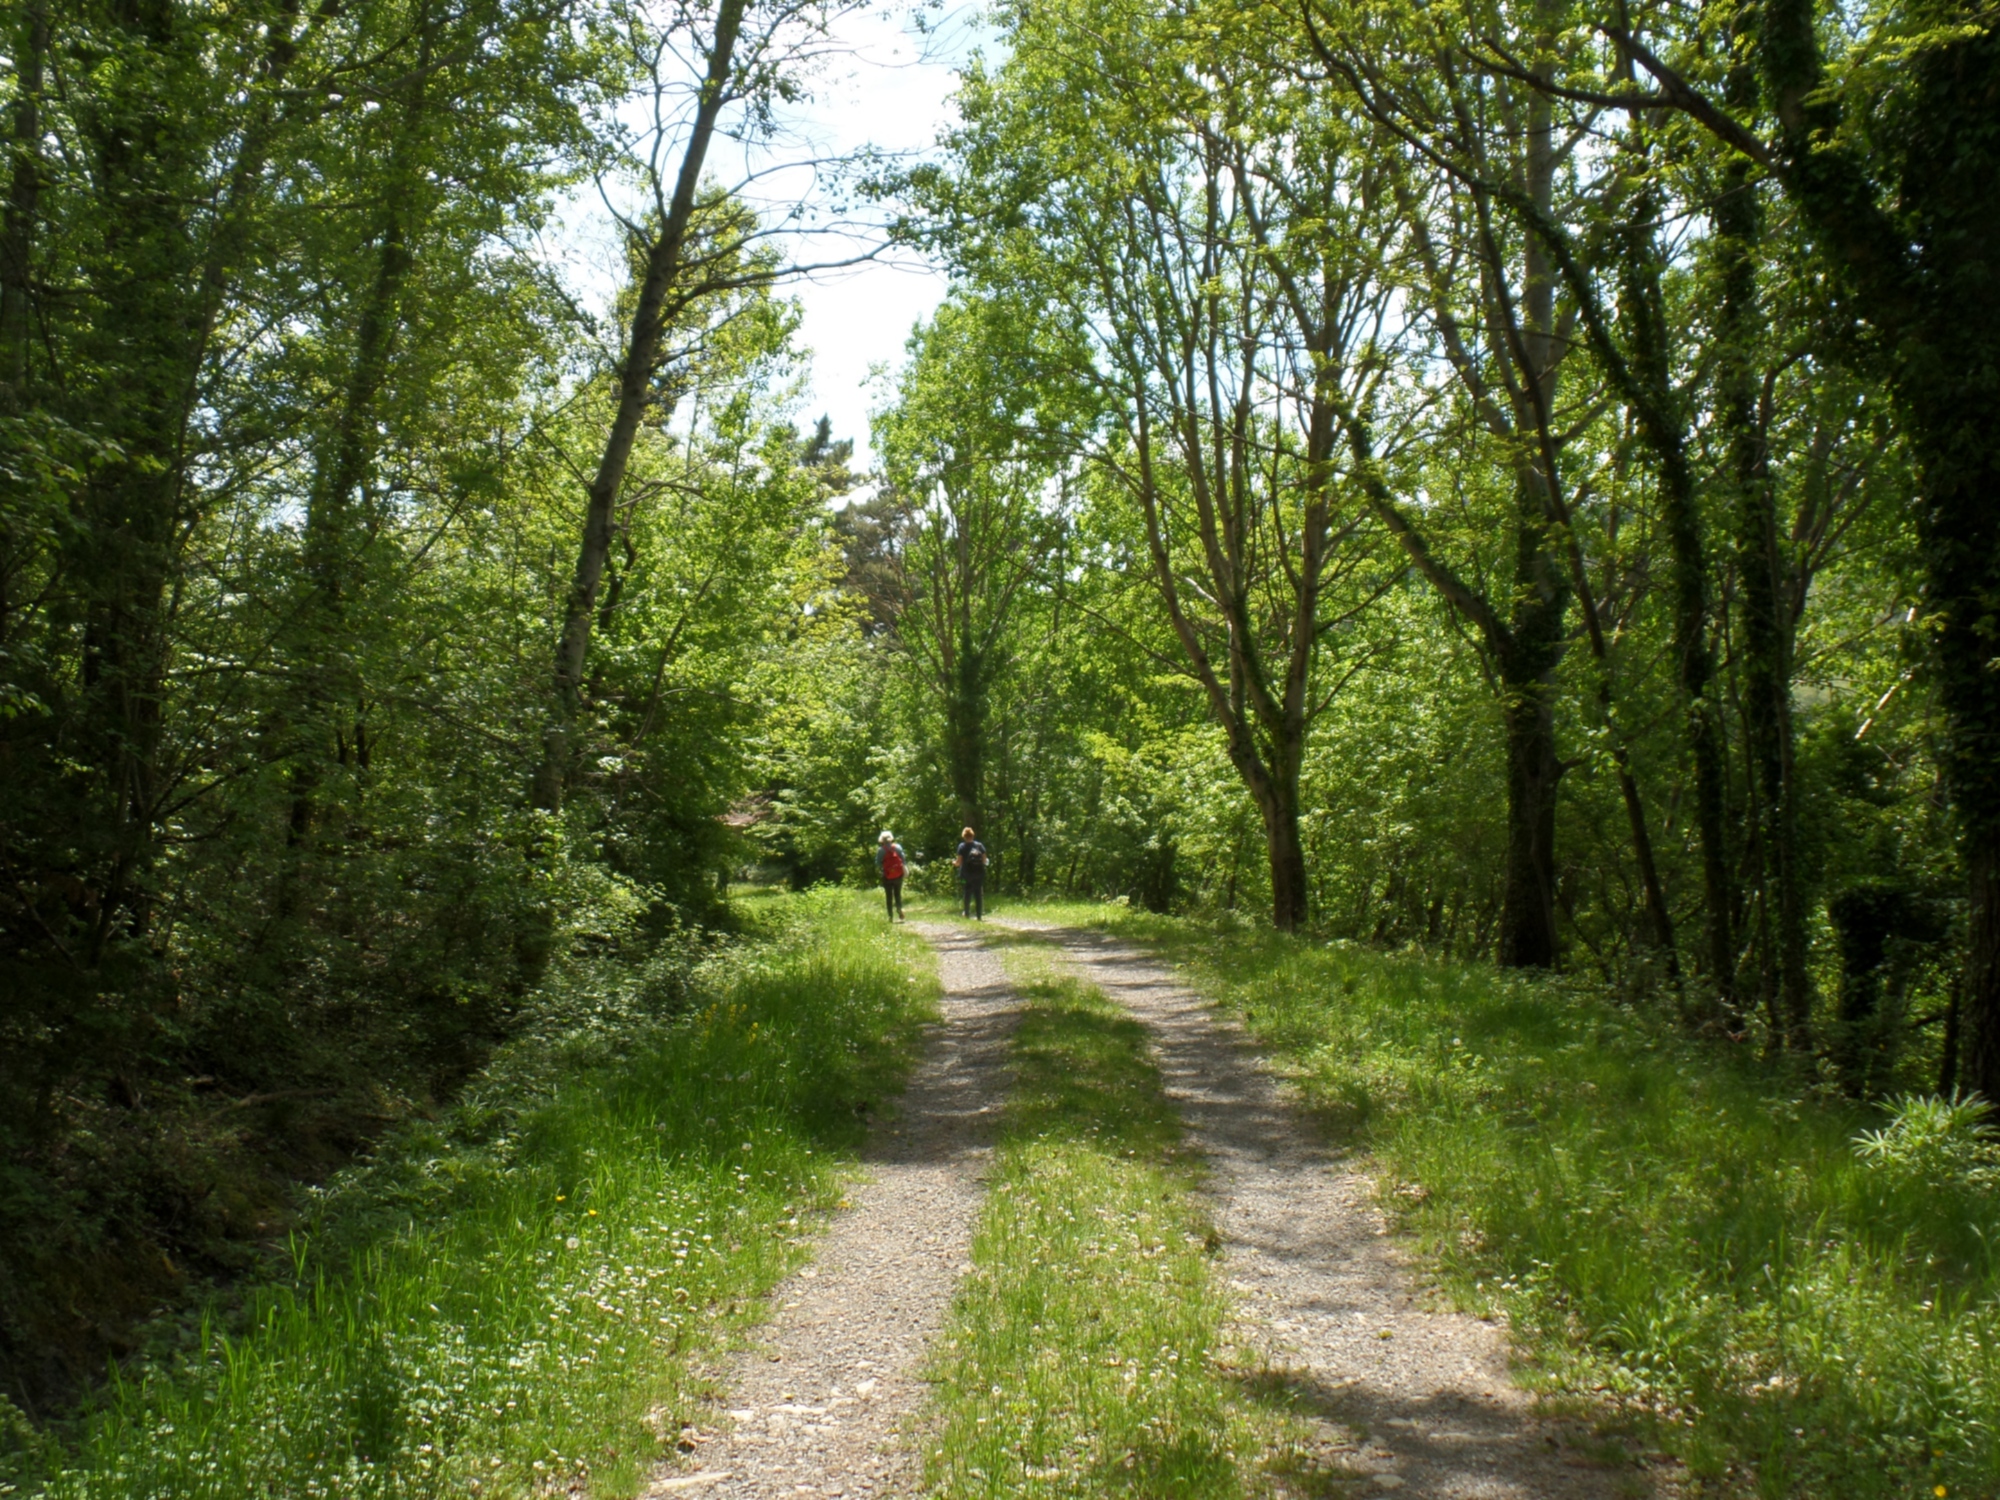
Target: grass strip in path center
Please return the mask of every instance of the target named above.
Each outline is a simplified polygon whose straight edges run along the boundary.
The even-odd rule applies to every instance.
[[[1016,1083],[1002,1126],[991,1192],[973,1243],[974,1264],[932,1365],[938,1392],[925,1441],[927,1480],[938,1496],[1234,1496],[1258,1493],[1258,1455],[1272,1451],[1280,1417],[1249,1406],[1231,1379],[1220,1345],[1227,1303],[1213,1261],[1218,1242],[1198,1194],[1199,1165],[1185,1149],[1180,1121],[1165,1095],[1142,1026],[1091,986],[1055,971],[1039,956],[1016,948],[1011,965],[1026,1006],[1011,1049]]]

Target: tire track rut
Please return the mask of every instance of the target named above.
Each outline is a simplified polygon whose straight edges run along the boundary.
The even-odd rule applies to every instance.
[[[983,1199],[995,1128],[1007,1085],[1007,1044],[1020,1009],[998,956],[961,929],[941,924],[912,923],[939,955],[943,1017],[893,1114],[875,1126],[862,1154],[867,1176],[833,1220],[814,1260],[773,1291],[774,1314],[751,1346],[731,1356],[719,1374],[725,1403],[696,1435],[696,1457],[659,1473],[644,1494],[653,1497],[690,1493],[716,1497],[906,1496],[920,1491],[922,1464],[905,1433],[929,1394],[918,1373],[969,1262],[970,1237]]]
[[[1231,1332],[1299,1393],[1305,1410],[1326,1413],[1361,1437],[1358,1442],[1325,1423],[1327,1456],[1373,1490],[1433,1500],[1572,1500],[1660,1494],[1655,1476],[1620,1463],[1609,1467],[1577,1444],[1580,1428],[1539,1418],[1511,1377],[1503,1330],[1480,1319],[1427,1305],[1374,1197],[1374,1183],[1350,1160],[1320,1144],[1242,1032],[1148,955],[1097,933],[1022,922],[1001,923],[1057,941],[1071,970],[1128,1009],[1150,1031],[1167,1090],[1210,1168],[1215,1220],[1224,1242],[1224,1270],[1237,1301]]]

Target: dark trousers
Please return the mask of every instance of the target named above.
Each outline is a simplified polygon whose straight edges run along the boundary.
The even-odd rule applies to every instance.
[[[983,879],[962,881],[962,897],[963,915],[970,917],[976,916],[983,919]]]
[[[884,877],[883,881],[888,917],[893,920],[902,915],[902,890],[904,877]]]

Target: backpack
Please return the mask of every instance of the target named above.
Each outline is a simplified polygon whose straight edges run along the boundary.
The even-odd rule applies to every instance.
[[[892,843],[884,847],[882,866],[883,876],[887,879],[899,879],[905,875],[905,862],[897,845]]]

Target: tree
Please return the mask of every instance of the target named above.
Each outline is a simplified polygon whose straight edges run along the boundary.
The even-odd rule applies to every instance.
[[[1967,1079],[1985,1093],[2000,1091],[2000,748],[2000,674],[1992,669],[2000,626],[2000,436],[2000,325],[1987,249],[2000,229],[2000,199],[1990,189],[2000,170],[2000,135],[1990,103],[2000,74],[2000,27],[1973,5],[1889,7],[1827,73],[1820,9],[1809,0],[1768,0],[1750,11],[1756,23],[1736,30],[1735,45],[1754,57],[1772,130],[1764,135],[1743,86],[1710,89],[1692,68],[1677,67],[1644,40],[1652,18],[1620,15],[1598,22],[1614,47],[1613,65],[1647,74],[1652,89],[1607,87],[1602,77],[1550,79],[1547,89],[1629,110],[1670,109],[1684,113],[1727,147],[1764,167],[1798,210],[1833,275],[1845,310],[1863,324],[1863,359],[1881,372],[1895,398],[1920,476],[1918,504],[1935,666],[1950,731],[1942,762],[1960,824],[1970,917],[1964,991],[1971,1030]]]
[[[770,84],[758,75],[763,53],[793,14],[781,5],[770,29],[752,39],[743,62],[736,56],[750,0],[718,0],[711,18],[685,10],[658,27],[637,9],[624,18],[635,59],[650,79],[655,122],[650,138],[654,149],[639,158],[642,181],[652,200],[640,218],[623,220],[635,273],[636,290],[615,375],[615,400],[606,436],[589,488],[576,567],[555,651],[553,703],[534,780],[533,799],[547,811],[559,810],[569,769],[572,728],[579,714],[590,635],[613,538],[615,514],[641,422],[659,398],[655,387],[669,323],[710,287],[698,273],[690,278],[684,258],[708,153],[724,110]],[[692,33],[701,64],[677,167],[668,176],[659,159],[672,129],[663,117],[678,81],[671,76],[681,42]],[[719,252],[725,263],[741,252],[740,238]]]
[[[896,636],[920,667],[926,691],[941,711],[944,760],[954,802],[954,826],[986,827],[993,695],[1020,653],[1021,606],[1063,521],[1051,505],[1051,462],[1030,444],[1032,387],[1018,380],[1020,330],[1014,323],[1015,309],[988,299],[960,298],[947,301],[911,341],[912,356],[893,405],[877,421],[886,480],[905,508],[895,560],[901,606]]]
[[[139,1301],[161,1294],[145,1245],[201,1272],[229,1262],[223,1208],[276,1190],[251,1159],[288,1131],[203,1132],[203,1088],[294,1097],[300,1138],[320,1129],[352,1066],[416,1093],[456,1075],[506,1005],[514,974],[503,818],[474,816],[480,838],[443,812],[465,788],[422,735],[436,700],[408,690],[430,661],[427,581],[454,526],[483,503],[558,322],[506,242],[554,193],[580,134],[575,95],[590,28],[538,5],[404,3],[310,10],[277,0],[225,12],[161,3],[29,8],[5,85],[10,126],[0,308],[7,343],[0,480],[0,890],[0,1143],[22,1224],[0,1243],[0,1354],[43,1395],[80,1376],[122,1314],[67,1315],[128,1269]],[[229,1175],[265,1183],[248,1198],[216,1188]],[[312,811],[312,839],[287,834],[300,809]],[[375,1048],[400,1028],[401,1054]]]
[[[1373,273],[1372,239],[1385,219],[1379,187],[1343,140],[1343,124],[1295,93],[1259,98],[1243,81],[1255,59],[1219,55],[1209,26],[1088,5],[1020,17],[1014,59],[997,77],[968,83],[958,182],[932,178],[946,243],[972,274],[1024,301],[1042,322],[1080,333],[1081,346],[1051,341],[1044,357],[1049,385],[1087,388],[1104,423],[1068,439],[1133,511],[1181,669],[1198,684],[1264,824],[1275,924],[1288,931],[1305,921],[1308,888],[1300,830],[1299,773],[1311,725],[1370,653],[1343,648],[1354,619],[1386,584],[1367,528],[1337,469],[1343,431],[1377,378],[1367,349],[1380,330],[1388,295]]]
[[[1443,555],[1425,522],[1395,501],[1382,481],[1372,424],[1356,423],[1348,435],[1374,509],[1423,575],[1475,629],[1500,693],[1508,757],[1506,893],[1498,940],[1500,962],[1529,968],[1552,965],[1559,954],[1556,839],[1559,786],[1564,770],[1555,726],[1558,673],[1570,640],[1569,611],[1578,597],[1599,670],[1609,672],[1609,646],[1586,573],[1565,455],[1596,392],[1573,393],[1576,308],[1543,240],[1508,221],[1507,202],[1546,218],[1557,213],[1558,191],[1572,192],[1574,139],[1559,139],[1548,101],[1531,88],[1490,87],[1455,68],[1425,27],[1334,41],[1320,21],[1308,18],[1308,35],[1317,56],[1375,117],[1412,149],[1408,171],[1391,171],[1405,223],[1410,282],[1441,361],[1457,380],[1469,413],[1496,446],[1511,478],[1505,591],[1480,585]],[[1671,932],[1628,750],[1619,742],[1614,749],[1656,945],[1671,955]],[[1443,181],[1424,186],[1425,168],[1441,169]],[[1525,24],[1547,24],[1538,11]]]

